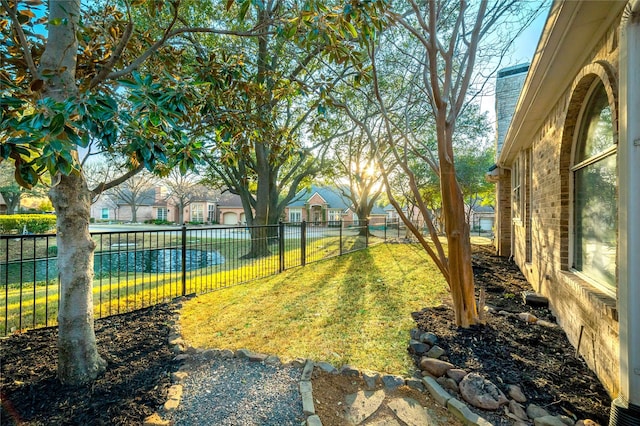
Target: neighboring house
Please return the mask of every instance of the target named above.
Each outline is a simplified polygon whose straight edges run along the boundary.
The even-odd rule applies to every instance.
[[[338,225],[340,221],[347,223],[357,222],[358,218],[349,199],[343,196],[337,188],[333,187],[320,187],[313,185],[310,187],[299,191],[285,209],[285,220],[289,222],[300,222],[305,221],[312,224],[322,224],[326,222],[330,225]],[[369,217],[370,223],[384,223],[387,214],[384,209],[378,206],[374,206]]]
[[[246,217],[240,196],[227,191],[220,194],[217,205],[218,206],[217,219],[218,223],[226,225],[233,225],[246,224]]]
[[[0,195],[0,214],[6,214],[7,210],[7,206],[1,194]]]
[[[469,225],[472,232],[491,232],[493,228],[495,219],[495,212],[493,206],[475,205],[470,208],[469,216]],[[465,210],[469,211],[469,206],[465,206]]]
[[[168,196],[167,189],[162,186],[158,186],[145,192],[137,198],[138,207],[136,217],[137,222],[143,222],[153,220],[164,220],[177,223],[179,219],[179,209],[174,200]],[[91,218],[100,221],[122,221],[127,222],[132,220],[132,211],[131,206],[127,201],[112,194],[103,194],[91,205]],[[191,200],[184,208],[184,223],[212,223],[219,222],[219,214],[217,208],[219,195],[213,193]]]
[[[640,0],[627,2],[554,1],[497,159],[497,168],[491,172],[497,187],[496,247],[498,254],[512,257],[536,291],[548,297],[552,311],[579,354],[596,373],[612,396],[622,395],[640,413],[640,219],[640,78]]]

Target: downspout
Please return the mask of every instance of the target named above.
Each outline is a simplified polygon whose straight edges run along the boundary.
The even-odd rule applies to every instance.
[[[640,72],[640,0],[632,0],[626,5],[620,25],[620,78],[618,167],[619,173],[619,235],[627,237],[619,238],[618,277],[619,350],[620,378],[620,393],[611,406],[610,426],[631,425],[640,425],[640,263],[637,258],[640,251],[640,222],[637,218],[640,211],[640,120]]]

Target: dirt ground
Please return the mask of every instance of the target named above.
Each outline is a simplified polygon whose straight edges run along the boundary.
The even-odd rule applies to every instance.
[[[27,424],[32,425],[125,425],[138,424],[165,402],[171,372],[179,368],[167,344],[170,324],[174,317],[173,305],[168,304],[96,321],[96,334],[103,356],[108,362],[108,371],[91,385],[77,388],[63,387],[56,381],[56,329],[43,329],[15,335],[0,341],[0,392],[2,396],[1,425]],[[469,371],[479,372],[501,387],[511,383],[520,384],[529,400],[555,413],[595,420],[602,425],[608,424],[610,400],[603,388],[582,360],[575,357],[575,352],[560,329],[526,324],[513,315],[489,314],[487,324],[470,330],[459,329],[452,325],[452,312],[445,301],[443,306],[414,313],[417,328],[433,332],[440,337],[439,345],[447,351],[450,362]],[[515,266],[507,260],[492,255],[489,249],[477,247],[473,258],[477,287],[486,289],[487,305],[512,313],[527,311],[548,322],[554,319],[548,310],[524,306],[519,293],[530,288]],[[361,380],[342,377],[316,376],[312,382],[316,409],[325,426],[340,426],[339,401],[363,386]],[[417,399],[422,397],[408,388],[401,391]]]

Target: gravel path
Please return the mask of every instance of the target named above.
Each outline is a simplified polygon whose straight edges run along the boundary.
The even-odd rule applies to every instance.
[[[215,358],[212,361],[202,364],[190,372],[182,382],[183,388],[182,400],[179,407],[171,416],[176,426],[185,425],[232,425],[236,426],[269,425],[300,425],[305,421],[299,389],[299,381],[303,369],[287,365],[273,366],[238,358],[225,359]]]

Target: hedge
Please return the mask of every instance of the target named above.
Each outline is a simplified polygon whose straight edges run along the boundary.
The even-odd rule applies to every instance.
[[[26,226],[26,231],[31,234],[45,233],[54,230],[56,225],[56,216],[51,214],[18,214],[14,215],[0,215],[0,233],[23,233]]]

